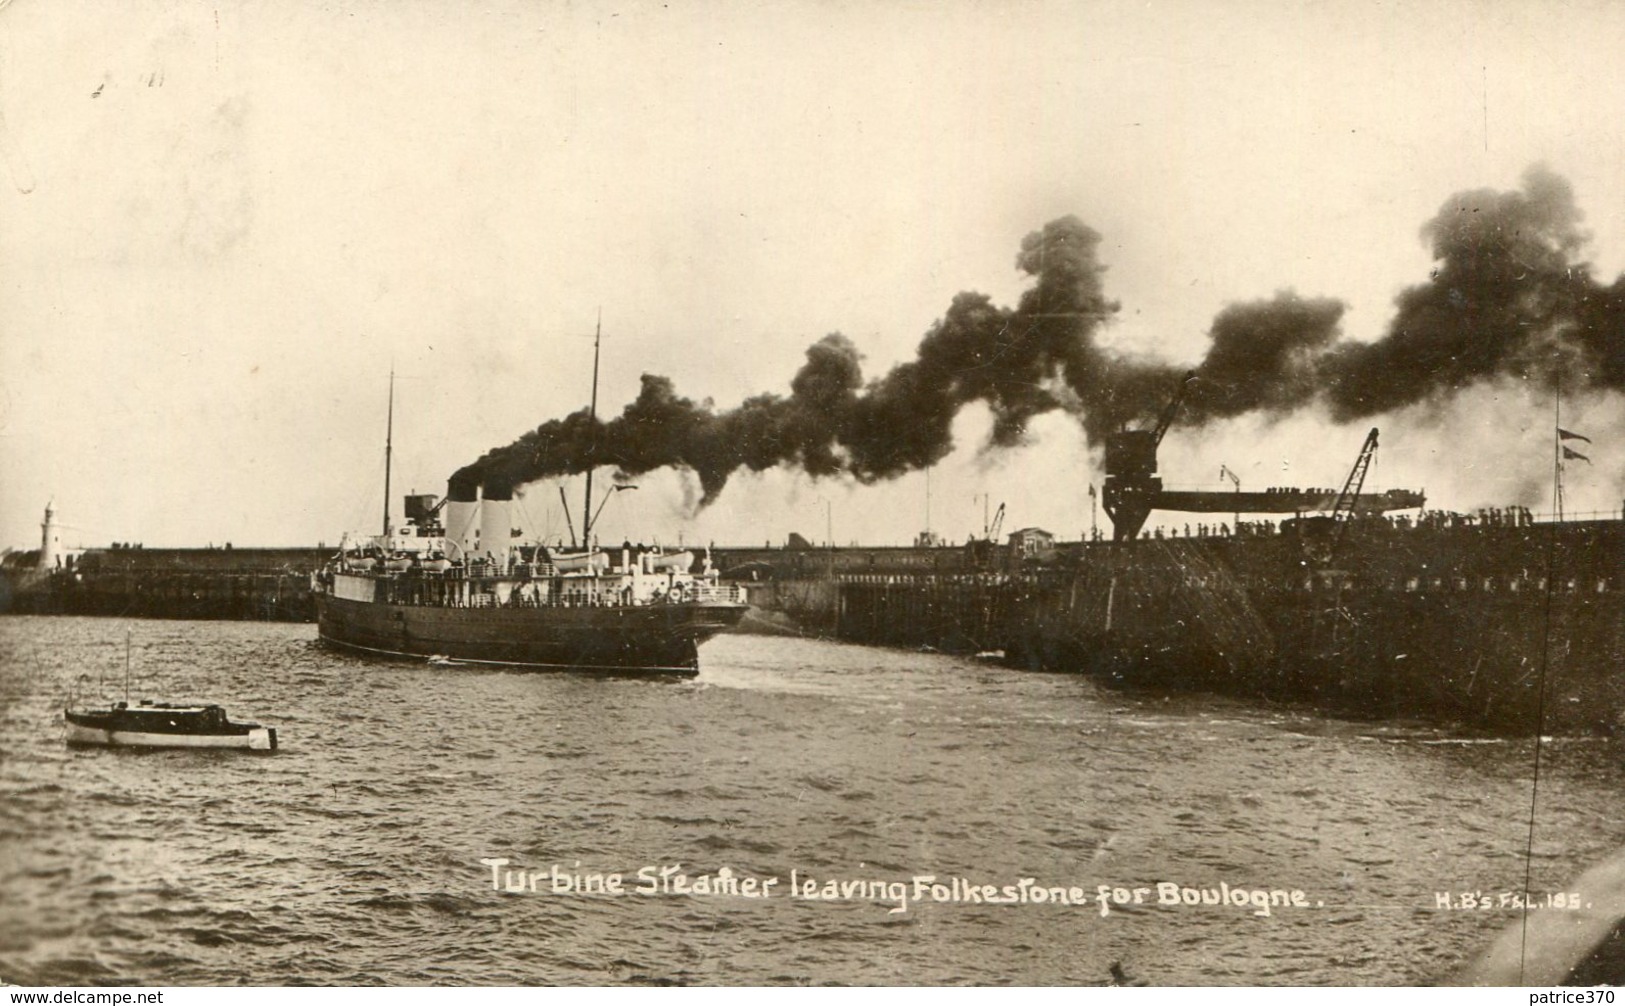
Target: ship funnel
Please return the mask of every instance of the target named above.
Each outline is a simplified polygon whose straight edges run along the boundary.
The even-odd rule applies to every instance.
[[[448,485],[448,501],[445,506],[445,540],[447,544],[447,557],[453,559],[463,559],[474,552],[476,527],[475,520],[479,506],[476,487],[454,482]]]
[[[500,560],[505,559],[511,541],[512,509],[512,488],[486,486],[482,491],[482,499],[480,505],[480,530],[478,550],[481,554],[488,553]]]

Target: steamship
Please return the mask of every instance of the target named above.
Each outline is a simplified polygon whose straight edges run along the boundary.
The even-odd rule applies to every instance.
[[[741,587],[721,584],[708,554],[633,545],[550,550],[543,544],[514,544],[511,535],[511,499],[457,499],[465,493],[454,483],[446,501],[437,505],[433,496],[406,497],[406,525],[379,535],[345,535],[338,554],[314,575],[320,639],[341,648],[386,656],[433,658],[437,664],[447,662],[619,673],[693,674],[698,672],[698,644],[737,623],[748,607]]]
[[[536,669],[618,673],[697,674],[699,644],[738,623],[748,608],[743,586],[722,584],[709,554],[625,544],[616,550],[599,548],[593,535],[592,470],[587,469],[580,546],[551,550],[541,543],[517,544],[512,519],[514,485],[461,471],[452,477],[445,501],[419,494],[405,497],[405,526],[392,529],[388,507],[393,418],[393,380],[391,373],[384,488],[385,510],[382,535],[345,534],[337,555],[312,576],[320,639],[337,647],[384,656],[429,658],[435,663],[491,664]],[[595,337],[593,394],[590,421],[596,419],[599,338]],[[598,512],[613,493],[627,486],[615,486],[603,496]]]

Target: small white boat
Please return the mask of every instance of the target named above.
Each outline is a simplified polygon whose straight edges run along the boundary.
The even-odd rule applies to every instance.
[[[211,704],[172,703],[144,700],[135,706],[122,701],[103,708],[66,708],[64,713],[67,729],[67,742],[71,745],[159,748],[232,748],[259,751],[276,751],[277,729],[254,723],[231,722],[222,706]]]
[[[562,572],[569,571],[573,572],[591,568],[600,570],[607,569],[611,563],[608,554],[602,551],[571,554],[556,553],[551,560],[556,570]]]

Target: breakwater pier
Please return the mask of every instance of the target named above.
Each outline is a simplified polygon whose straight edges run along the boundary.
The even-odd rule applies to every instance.
[[[184,549],[121,547],[84,551],[52,570],[28,569],[26,552],[15,568],[8,568],[0,585],[0,610],[22,613],[164,618],[311,622],[315,613],[310,587],[310,575],[333,551],[328,548],[227,548]]]

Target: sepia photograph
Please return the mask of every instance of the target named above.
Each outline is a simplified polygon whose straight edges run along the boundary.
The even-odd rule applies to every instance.
[[[656,986],[1507,987],[1555,989],[1625,985],[1625,6],[1607,1],[1150,0],[384,2],[0,0],[0,982],[61,1003],[90,988]]]

